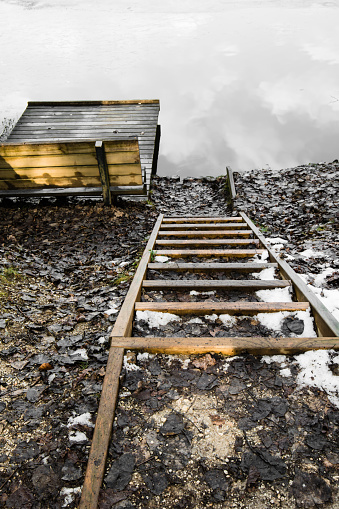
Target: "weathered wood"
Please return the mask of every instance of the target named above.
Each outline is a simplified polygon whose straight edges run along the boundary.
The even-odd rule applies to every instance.
[[[123,358],[124,349],[111,345],[102,394],[101,396],[97,419],[92,442],[79,509],[94,509],[97,507],[99,494],[104,474],[106,459],[114,416],[115,405],[118,392],[119,377]],[[146,273],[147,267],[158,231],[160,227],[163,216],[164,215],[160,214],[151,234],[130,287],[116,321],[111,334],[113,336],[130,336],[132,331],[132,324],[134,312],[134,304],[137,299],[140,298],[142,283]],[[106,376],[108,379],[106,383]]]
[[[204,231],[200,230],[190,231],[174,231],[165,231],[159,232],[159,236],[170,236],[191,238],[196,237],[205,237],[209,238],[220,237],[225,237],[229,236],[234,237],[248,237],[252,234],[252,230],[224,230]]]
[[[180,338],[176,337],[112,337],[111,341],[113,346],[134,350],[140,350],[155,354],[159,353],[177,355],[193,355],[209,353],[215,353],[232,356],[247,352],[253,355],[276,355],[278,354],[289,355],[305,352],[310,350],[329,349],[339,350],[339,337],[313,338],[297,338],[247,337],[184,337]]]
[[[124,354],[124,348],[118,348],[111,345],[106,370],[96,421],[86,472],[79,509],[97,509],[99,494],[105,470],[109,442],[112,430],[113,420],[119,388],[119,380]]]
[[[0,157],[12,157],[56,155],[90,154],[95,155],[95,141],[91,140],[72,141],[62,142],[58,141],[52,142],[41,141],[31,142],[17,143],[10,141],[5,142],[0,145]],[[138,140],[134,138],[127,140],[111,140],[107,145],[106,152],[114,152],[118,153],[123,152],[138,152]]]
[[[204,247],[234,245],[242,245],[240,246],[249,245],[259,245],[259,239],[239,239],[218,239],[188,240],[157,240],[156,244],[161,246],[182,247],[190,247],[194,246],[199,247]]]
[[[166,263],[149,263],[147,267],[151,270],[178,271],[200,272],[219,271],[228,271],[251,272],[260,271],[264,269],[273,267],[275,268],[279,267],[277,263],[254,263],[250,262],[246,263],[222,263],[212,262],[194,263],[190,262],[188,263],[168,262]]]
[[[151,100],[136,100],[130,100],[108,101],[28,101],[28,107],[47,107],[45,106],[57,107],[60,111],[60,107],[64,106],[68,108],[71,106],[110,106],[133,105],[152,105],[159,106],[161,102],[157,99]]]
[[[258,254],[262,254],[266,251],[263,249],[219,249],[211,250],[207,249],[201,250],[192,250],[188,249],[178,250],[167,250],[157,249],[156,254],[160,256],[167,256],[175,258],[188,257],[225,257],[229,258],[238,257],[252,257]]]
[[[233,209],[234,204],[234,200],[236,196],[235,186],[234,182],[233,171],[230,167],[226,166],[226,173],[227,179],[226,183],[227,195],[227,202],[229,206]]]
[[[286,280],[238,280],[240,279],[232,280],[167,280],[162,279],[158,280],[145,280],[142,286],[146,289],[158,289],[162,288],[167,289],[194,289],[198,288],[203,289],[241,289],[250,291],[254,289],[264,289],[281,288],[290,286],[290,282]]]
[[[80,177],[98,177],[98,163],[96,160],[96,165],[88,166],[81,166],[73,165],[56,167],[50,166],[38,168],[15,168],[0,169],[0,179],[12,180],[27,179],[33,180],[40,177],[48,178],[57,178]],[[115,165],[108,165],[109,174],[113,177],[134,175],[140,178],[141,176],[141,171],[140,164],[136,163],[137,164]]]
[[[99,171],[100,175],[101,185],[102,183],[103,200],[106,206],[110,206],[112,203],[112,199],[110,191],[110,178],[107,164],[105,151],[104,146],[102,141],[97,141],[95,145]]]
[[[227,230],[243,228],[248,229],[248,225],[244,222],[243,223],[239,222],[225,222],[224,224],[220,223],[205,223],[207,224],[200,223],[195,223],[173,224],[163,224],[161,230],[162,231],[169,230],[173,230],[173,231],[190,229],[211,230],[223,230],[223,229]]]
[[[203,314],[221,314],[225,313],[230,314],[254,314],[266,312],[270,313],[282,311],[297,311],[310,309],[308,302],[276,302],[272,303],[262,302],[250,302],[238,301],[236,302],[136,302],[135,307],[135,311],[151,311],[175,313],[179,315],[194,314],[200,315]]]
[[[241,222],[243,221],[242,217],[237,216],[223,217],[214,217],[202,216],[192,217],[176,216],[168,217],[164,218],[163,223],[202,223],[206,222],[215,223],[232,222],[236,221]]]
[[[315,321],[318,331],[318,335],[326,337],[339,336],[339,323],[319,299],[314,294],[288,264],[271,250],[265,238],[258,229],[252,222],[245,213],[241,212],[241,215],[245,221],[259,239],[261,243],[268,251],[271,262],[277,262],[281,273],[284,278],[291,280],[296,296],[299,301],[306,301],[310,303]]]

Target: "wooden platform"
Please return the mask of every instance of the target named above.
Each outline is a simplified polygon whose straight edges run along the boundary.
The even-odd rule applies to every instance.
[[[158,100],[136,100],[134,101],[86,101],[64,102],[30,102],[8,138],[7,142],[23,144],[25,143],[70,141],[120,140],[138,139],[141,167],[145,177],[148,192],[149,189],[151,174],[156,172],[160,133],[160,127],[158,121],[160,105]],[[43,167],[44,161],[42,160],[37,162]]]

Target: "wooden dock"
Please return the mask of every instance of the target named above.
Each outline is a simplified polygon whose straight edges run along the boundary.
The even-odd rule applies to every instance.
[[[111,140],[138,140],[140,156],[141,169],[144,175],[148,193],[152,174],[156,173],[160,136],[160,127],[158,123],[158,119],[160,108],[159,100],[137,100],[133,101],[89,101],[45,102],[30,102],[6,141],[14,143],[25,144],[40,142],[57,142]]]

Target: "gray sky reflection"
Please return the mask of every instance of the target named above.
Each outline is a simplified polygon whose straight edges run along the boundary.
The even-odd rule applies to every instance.
[[[2,78],[0,85],[0,114],[2,118],[22,113],[27,100],[119,99],[160,98],[162,133],[159,166],[159,174],[200,175],[216,175],[224,173],[226,164],[238,170],[269,166],[277,168],[338,158],[339,118],[339,32],[337,28],[338,12],[337,3],[303,0],[234,2],[230,0],[168,0],[165,4],[152,0],[123,2],[119,0],[101,0],[100,8],[89,0],[48,1],[8,0],[0,2],[0,70]]]

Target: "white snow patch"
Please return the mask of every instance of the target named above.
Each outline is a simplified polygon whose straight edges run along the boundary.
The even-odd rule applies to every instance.
[[[297,377],[297,381],[300,387],[309,386],[318,388],[326,392],[331,402],[339,408],[339,377],[334,375],[329,368],[329,363],[339,363],[339,357],[334,350],[318,350],[316,351],[309,351],[294,357],[301,370]]]
[[[269,244],[284,244],[288,243],[288,241],[279,237],[270,237],[266,239]]]
[[[62,507],[66,507],[74,501],[76,495],[80,493],[81,493],[81,487],[71,488],[67,488],[65,487],[61,489],[60,494],[61,497],[65,497],[64,500],[64,504],[63,502]]]
[[[198,292],[198,291],[193,290],[189,292],[191,296],[204,295],[214,295],[215,293],[215,291]]]
[[[154,357],[154,354],[151,354],[147,352],[142,352],[144,353],[138,353],[137,355],[137,359],[138,361],[142,361],[147,360]]]
[[[266,262],[268,259],[269,255],[267,250],[263,250],[265,251],[263,253],[259,255],[259,254],[254,255],[252,258],[253,261]]]
[[[275,355],[271,356],[262,356],[261,358],[261,362],[265,362],[266,364],[270,364],[274,362],[281,364],[286,362],[287,359],[285,355]]]
[[[177,315],[169,313],[165,313],[150,311],[136,311],[136,320],[143,320],[147,322],[149,326],[154,328],[158,327],[162,325],[166,325],[172,321],[179,321],[180,317]]]
[[[222,366],[222,370],[225,372],[227,372],[232,361],[240,357],[238,356],[231,356],[233,357],[226,358]]]
[[[186,323],[189,324],[193,324],[195,323],[202,324],[204,323],[203,320],[199,319],[201,318],[195,317],[197,318],[193,318]]]
[[[214,314],[210,314],[212,315],[205,315],[204,318],[209,321],[214,322],[219,318],[218,315]]]
[[[87,353],[86,349],[79,349],[69,353],[69,355],[70,357],[75,356],[80,356],[83,360],[87,360],[89,359]]]
[[[170,258],[166,256],[164,256],[158,255],[157,257],[156,255],[154,261],[157,262],[162,263],[166,263],[169,259],[170,261]]]
[[[234,316],[227,314],[221,314],[220,316],[219,314],[219,319],[222,321],[223,325],[227,326],[231,326],[236,324],[237,320],[238,319]]]
[[[49,375],[48,380],[48,384],[51,384],[55,378],[56,377],[56,373],[51,373],[53,374]]]
[[[128,265],[129,265],[130,262],[121,262],[119,265],[119,267],[124,267]]]
[[[316,295],[319,299],[327,308],[338,321],[339,319],[339,289],[324,289],[318,288],[312,285],[307,285]]]
[[[283,377],[288,377],[292,376],[292,375],[291,371],[289,367],[287,367],[285,368],[280,370],[280,375]]]
[[[333,274],[335,271],[335,269],[328,267],[324,270],[324,271],[319,274],[315,275],[312,274],[313,277],[314,275],[314,284],[316,287],[320,287],[321,286],[325,283],[325,279],[329,276]]]
[[[281,311],[283,312],[263,313],[259,313],[253,317],[256,319],[264,326],[274,331],[278,332],[282,331],[281,330],[283,320],[291,313],[288,311]]]
[[[298,311],[294,313],[294,316],[304,322],[304,330],[302,334],[295,334],[292,336],[297,337],[308,337],[310,338],[317,337],[317,334],[314,327],[314,322],[310,310],[305,310],[307,311]]]
[[[72,427],[80,424],[81,425],[85,425],[90,427],[94,427],[94,425],[92,422],[91,418],[91,414],[88,412],[85,413],[74,417],[70,417],[68,420],[67,427]]]
[[[265,269],[264,269],[259,272],[256,272],[252,273],[252,276],[262,280],[271,280],[275,279],[275,269],[274,267],[270,267]]]
[[[98,339],[98,343],[102,345],[103,344],[107,341],[106,340],[104,336],[102,336]]]
[[[290,286],[291,287],[277,288],[266,290],[260,290],[254,293],[263,301],[268,302],[292,302],[292,287]]]
[[[87,441],[87,437],[85,433],[78,431],[73,431],[69,433],[69,440],[72,442],[76,442],[76,443],[80,442],[84,442]]]
[[[108,309],[104,311],[104,314],[107,316],[111,316],[109,315],[114,314],[118,313],[119,309],[119,308],[116,302],[114,301],[109,301],[108,303],[109,307]]]
[[[128,359],[126,355],[125,354],[123,361],[123,369],[124,367],[126,371],[135,371],[140,370],[140,367],[133,363],[128,362]]]
[[[302,257],[307,258],[317,258],[328,257],[328,255],[320,251],[316,251],[310,248],[299,253]]]

